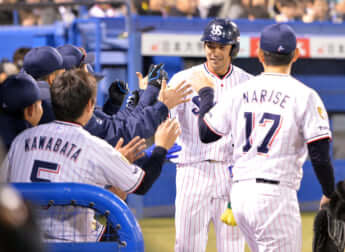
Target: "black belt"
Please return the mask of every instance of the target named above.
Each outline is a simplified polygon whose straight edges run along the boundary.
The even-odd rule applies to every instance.
[[[260,178],[256,178],[256,183],[264,183],[278,185],[280,184],[280,181],[266,179]]]

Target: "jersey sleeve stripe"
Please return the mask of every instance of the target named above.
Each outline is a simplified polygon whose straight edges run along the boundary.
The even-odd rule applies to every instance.
[[[131,193],[137,190],[137,189],[140,185],[141,184],[143,179],[145,175],[146,174],[144,170],[142,170],[140,176],[137,181],[130,189],[125,192],[127,193]]]
[[[214,129],[210,124],[211,123],[208,123],[206,118],[204,116],[203,120],[209,129],[215,134],[220,135],[218,136],[223,136],[226,135]]]
[[[317,136],[312,138],[307,141],[307,144],[320,140],[330,138],[328,139],[332,140],[332,138],[329,134],[325,134],[323,135]]]
[[[101,231],[100,231],[98,236],[96,240],[97,240],[98,243],[101,239],[104,233],[105,233],[106,227],[102,225],[102,227]]]

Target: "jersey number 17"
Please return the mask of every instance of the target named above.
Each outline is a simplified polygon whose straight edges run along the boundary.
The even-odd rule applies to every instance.
[[[257,148],[257,152],[267,154],[275,138],[278,133],[281,126],[282,119],[280,115],[268,113],[264,113],[259,122],[259,126],[265,126],[267,122],[272,122],[271,126],[260,145]],[[252,144],[251,135],[254,128],[255,122],[255,114],[252,112],[246,112],[244,113],[245,121],[245,130],[246,142],[244,146],[243,147],[243,152],[247,152],[252,148]]]

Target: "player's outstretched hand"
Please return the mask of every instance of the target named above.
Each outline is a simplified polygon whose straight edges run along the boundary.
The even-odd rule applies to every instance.
[[[186,81],[183,81],[176,86],[172,88],[168,88],[165,80],[162,81],[162,85],[158,98],[158,100],[165,104],[168,108],[169,110],[178,105],[182,103],[184,103],[190,101],[190,100],[191,99],[186,97],[191,94],[194,91],[190,88],[193,87],[189,84],[186,84]]]
[[[162,84],[162,81],[168,79],[168,73],[163,69],[164,65],[163,63],[156,65],[151,64],[149,69],[148,76],[148,85],[151,85],[156,87],[160,89]]]
[[[145,141],[146,143],[145,139],[139,138],[141,137],[135,136],[127,145],[123,146],[122,146],[124,141],[121,137],[118,142],[116,144],[115,149],[118,151],[131,163],[144,156],[143,150],[147,147]]]
[[[214,88],[214,85],[211,79],[207,76],[206,76],[204,72],[200,71],[194,71],[194,73],[191,78],[190,82],[194,91],[195,91],[198,93],[202,88],[209,87]]]
[[[116,81],[112,82],[108,89],[109,98],[112,104],[119,105],[120,107],[123,102],[124,98],[128,93],[129,91],[128,84],[124,81],[118,80],[114,80]]]
[[[163,148],[167,150],[168,150],[174,145],[175,141],[179,135],[180,135],[181,131],[179,124],[176,119],[172,119],[168,118],[168,119],[161,123],[157,129],[155,135],[155,145]]]
[[[143,90],[147,88],[148,82],[148,78],[147,74],[144,78],[142,74],[143,73],[137,72],[136,73],[138,79],[139,87],[139,88]]]
[[[323,195],[320,201],[320,209],[321,209],[323,205],[328,204],[330,202],[330,198],[329,198],[324,195]]]

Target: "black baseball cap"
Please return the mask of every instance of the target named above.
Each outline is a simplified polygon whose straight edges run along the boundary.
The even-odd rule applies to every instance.
[[[64,65],[65,69],[68,70],[79,67],[83,64],[93,64],[94,62],[94,55],[92,54],[87,54],[84,49],[78,47],[70,44],[66,44],[57,48],[57,49],[62,56],[63,57]]]
[[[267,26],[261,33],[260,42],[260,48],[265,51],[273,53],[281,54],[286,55],[290,53],[296,49],[297,42],[295,33],[289,25],[280,23],[279,24],[275,24]]]
[[[24,57],[23,67],[26,73],[30,74],[32,76],[36,79],[40,78],[52,73],[57,70],[64,69],[63,59],[61,55],[55,48],[48,46],[42,46],[44,47],[39,47],[31,49]]]
[[[6,79],[0,86],[0,101],[1,107],[4,111],[11,112],[16,112],[22,110],[26,107],[31,105],[35,103],[36,101],[41,100],[41,93],[36,81],[33,77],[28,74],[24,72],[19,73],[11,76]]]

